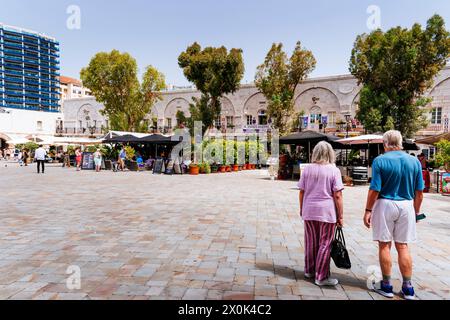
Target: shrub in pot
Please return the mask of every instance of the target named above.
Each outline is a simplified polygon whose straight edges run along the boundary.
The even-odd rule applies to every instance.
[[[191,164],[189,167],[189,171],[190,175],[198,175],[199,173],[199,166],[196,164]]]
[[[213,173],[217,173],[219,169],[219,166],[216,164],[212,164],[211,167],[211,172]]]

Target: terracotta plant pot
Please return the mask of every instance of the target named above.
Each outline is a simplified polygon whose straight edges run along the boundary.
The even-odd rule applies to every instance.
[[[226,166],[220,166],[219,170],[220,170],[221,173],[225,173],[226,171]]]
[[[239,171],[239,166],[237,165],[233,165],[233,171],[235,172]]]
[[[190,175],[199,175],[199,168],[200,170],[199,166],[190,166],[189,169]]]
[[[227,165],[226,168],[226,172],[231,172],[231,166]]]
[[[248,162],[246,165],[246,170],[251,170],[251,166]]]

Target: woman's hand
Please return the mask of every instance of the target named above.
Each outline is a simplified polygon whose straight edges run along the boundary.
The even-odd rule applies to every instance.
[[[344,221],[343,217],[338,217],[337,220],[337,226],[341,228],[344,226]]]

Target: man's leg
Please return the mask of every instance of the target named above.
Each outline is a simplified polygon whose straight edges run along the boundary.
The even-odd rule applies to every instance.
[[[390,252],[392,244],[392,242],[379,242],[379,258],[380,266],[382,273],[383,277],[383,281],[386,283],[390,282],[392,266],[392,260]]]
[[[41,161],[42,167],[42,172],[44,175],[45,167],[45,161],[43,160]]]
[[[407,279],[407,281],[411,281],[412,271],[412,259],[409,250],[408,244],[404,243],[395,243],[395,246],[398,253],[399,267],[404,280]]]
[[[40,171],[40,160],[36,160],[37,166],[37,172],[39,175]]]

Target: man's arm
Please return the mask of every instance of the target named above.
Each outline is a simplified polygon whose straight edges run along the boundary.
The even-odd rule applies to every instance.
[[[366,209],[364,217],[364,223],[367,228],[370,228],[371,226],[372,211],[375,203],[379,196],[379,192],[373,190],[369,190],[366,205]]]
[[[416,215],[420,213],[421,206],[423,201],[423,191],[416,190],[415,193],[414,203],[414,207]]]

